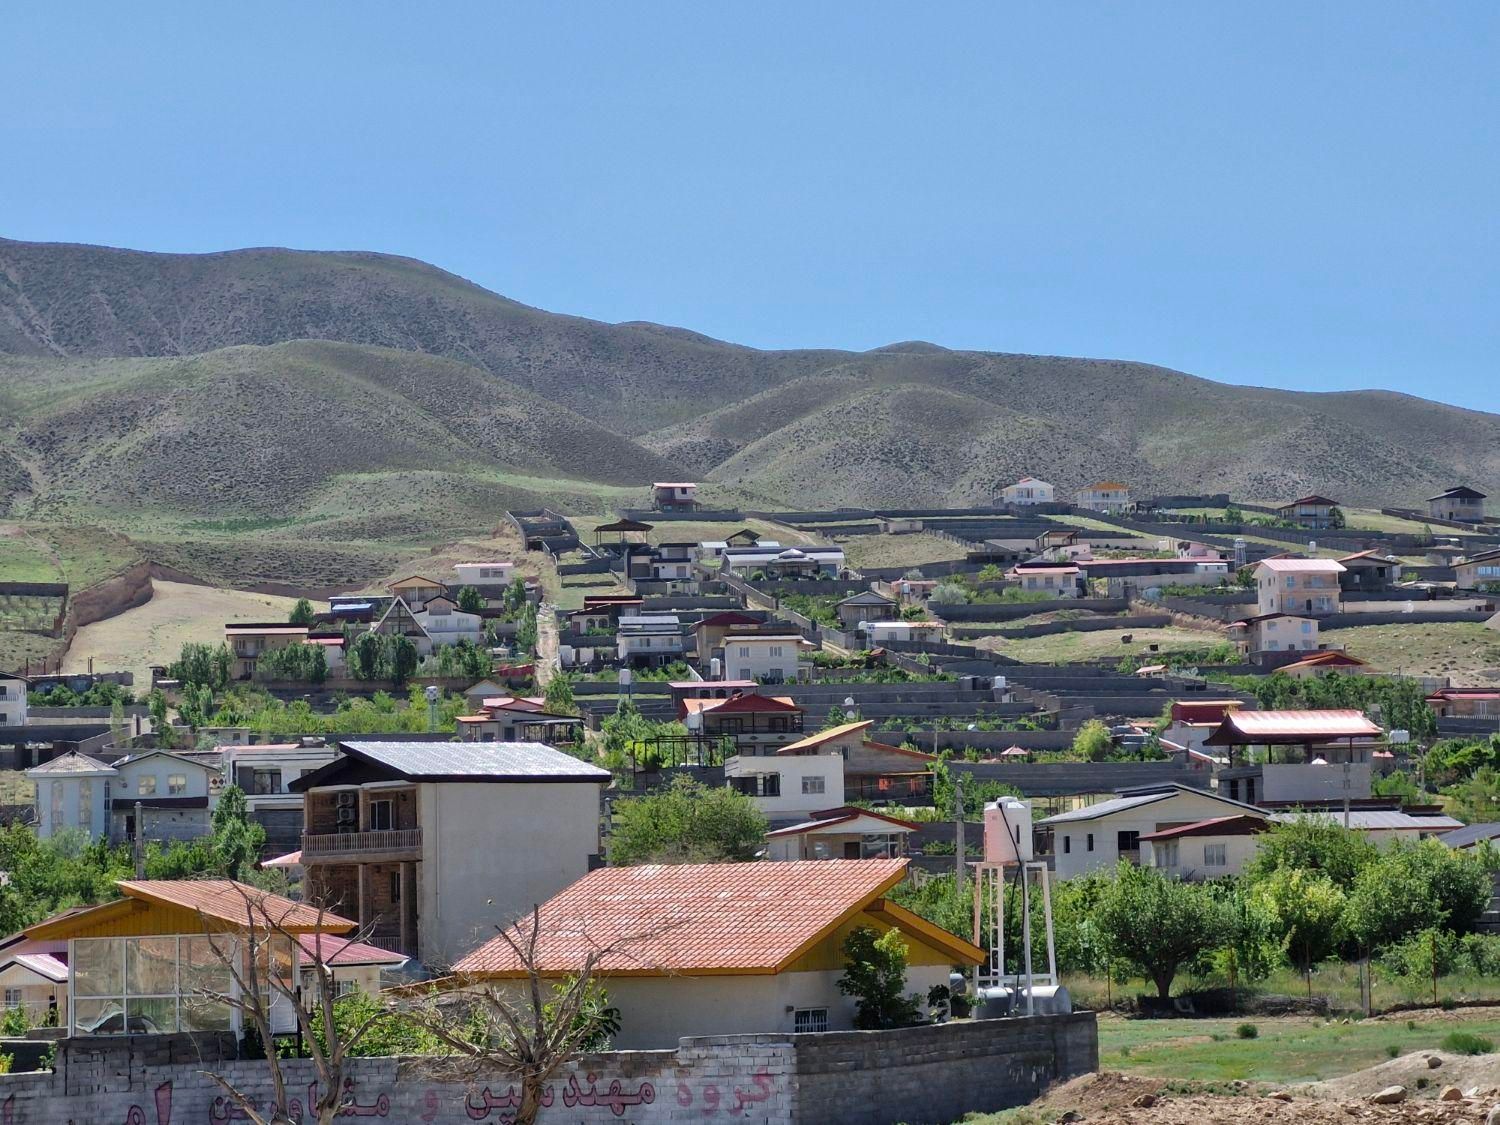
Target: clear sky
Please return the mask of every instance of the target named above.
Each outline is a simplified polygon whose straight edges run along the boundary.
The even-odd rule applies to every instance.
[[[1500,3],[1472,2],[1166,3],[678,3],[122,3],[9,5],[0,30],[0,236],[189,252],[257,245],[388,251],[422,258],[528,304],[610,320],[651,319],[754,345],[869,347],[917,337],[955,347],[1131,358],[1234,382],[1328,390],[1380,386],[1500,411]]]

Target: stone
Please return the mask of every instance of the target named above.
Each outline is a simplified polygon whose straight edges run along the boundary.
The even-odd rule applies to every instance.
[[[1288,1090],[1276,1090],[1267,1095],[1268,1098],[1284,1102],[1289,1102],[1293,1101],[1293,1095]]]
[[[1485,1119],[1485,1125],[1500,1125],[1500,1104],[1491,1108]]]
[[[1373,1104],[1381,1105],[1400,1104],[1408,1098],[1408,1092],[1404,1086],[1398,1085],[1391,1085],[1370,1096],[1368,1100]]]
[[[1137,1096],[1132,1102],[1132,1106],[1140,1108],[1150,1108],[1156,1105],[1159,1099],[1155,1093],[1146,1092]]]
[[[1443,1060],[1439,1057],[1435,1055],[1429,1055],[1426,1059],[1426,1064],[1429,1069],[1437,1069],[1443,1065]]]

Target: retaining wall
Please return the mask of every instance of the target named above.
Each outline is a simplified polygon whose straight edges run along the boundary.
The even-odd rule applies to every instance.
[[[857,1125],[945,1125],[971,1112],[995,1111],[1032,1101],[1049,1084],[1097,1069],[1097,1028],[1094,1013],[963,1022],[894,1031],[709,1037],[681,1040],[676,1050],[612,1052],[584,1057],[556,1074],[539,1119],[545,1125],[736,1120],[764,1125],[806,1125],[835,1121]],[[243,1115],[206,1072],[212,1070],[264,1107],[271,1096],[270,1070],[264,1061],[234,1060],[216,1043],[200,1049],[185,1036],[145,1036],[120,1039],[74,1039],[60,1043],[56,1071],[0,1076],[0,1119],[8,1125],[64,1125],[114,1122],[147,1125],[240,1119]],[[495,1068],[472,1072],[437,1059],[405,1058],[353,1059],[349,1093],[353,1104],[339,1115],[427,1125],[455,1125],[512,1119],[518,1090],[512,1078]],[[315,1074],[310,1060],[287,1060],[282,1065],[301,1120]]]
[[[949,604],[929,603],[927,609],[931,616],[950,622],[1001,622],[1021,619],[1030,616],[1063,610],[1076,610],[1104,614],[1122,613],[1130,607],[1125,598],[1075,598],[1071,599],[1055,599],[1039,602],[1011,602],[964,604]]]
[[[1133,629],[1162,628],[1172,624],[1173,618],[1169,613],[1095,618],[1089,617],[1057,622],[1007,627],[990,627],[970,625],[953,625],[951,630],[955,639],[961,640],[987,636],[997,636],[1014,639],[1030,638],[1074,632],[1109,631],[1129,631]],[[1212,643],[1211,637],[1204,643]]]

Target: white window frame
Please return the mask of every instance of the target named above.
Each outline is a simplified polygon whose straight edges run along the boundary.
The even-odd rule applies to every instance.
[[[1223,843],[1204,844],[1204,868],[1220,868],[1227,867],[1227,845]]]
[[[793,1010],[793,1033],[798,1034],[827,1032],[829,1030],[828,1009],[824,1008],[799,1008]]]

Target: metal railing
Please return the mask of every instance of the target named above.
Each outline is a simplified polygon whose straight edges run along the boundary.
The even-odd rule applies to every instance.
[[[327,834],[307,834],[303,836],[302,850],[305,855],[326,855],[333,854],[407,851],[419,849],[422,843],[422,830],[418,828]]]

